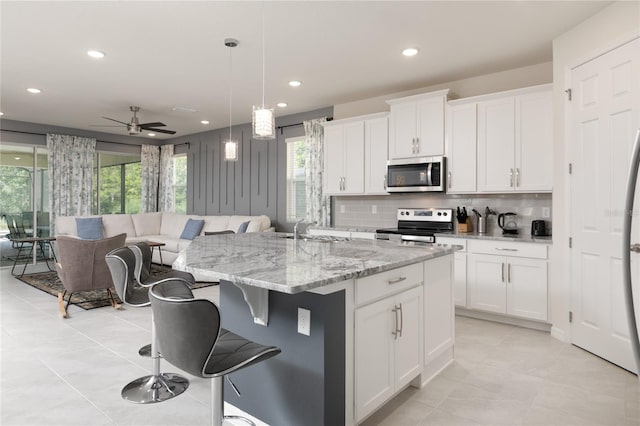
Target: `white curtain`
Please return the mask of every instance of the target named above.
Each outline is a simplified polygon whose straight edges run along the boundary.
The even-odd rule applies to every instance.
[[[160,147],[160,169],[158,199],[158,211],[165,212],[174,212],[175,209],[173,188],[174,184],[174,171],[173,166],[174,144],[164,145]]]
[[[141,154],[141,204],[140,213],[154,212],[158,211],[158,192],[160,161],[160,150],[158,146],[152,145],[142,145]]]
[[[306,220],[309,222],[315,222],[321,226],[330,226],[330,197],[324,196],[322,187],[324,168],[324,129],[322,125],[326,120],[326,118],[321,118],[308,121],[304,121],[306,151],[305,166],[306,208]]]
[[[51,235],[55,235],[55,220],[57,216],[80,216],[92,214],[92,204],[93,174],[96,139],[58,134],[47,134],[48,165],[50,226]]]

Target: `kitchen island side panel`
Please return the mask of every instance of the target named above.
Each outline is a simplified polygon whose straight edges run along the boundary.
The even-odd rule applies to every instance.
[[[222,327],[262,344],[278,346],[282,352],[275,357],[229,375],[241,392],[241,398],[225,382],[225,401],[270,424],[286,426],[339,425],[344,424],[345,414],[345,304],[344,291],[323,295],[308,293],[288,294],[269,291],[269,322],[267,327],[254,324],[250,311],[239,289],[230,282],[220,281],[220,309],[222,317]],[[297,333],[297,317],[298,307],[311,310],[311,330],[310,337]]]

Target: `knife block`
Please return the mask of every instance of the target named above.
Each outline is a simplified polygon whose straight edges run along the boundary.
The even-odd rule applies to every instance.
[[[471,233],[473,230],[472,221],[471,223],[471,218],[468,217],[464,223],[458,223],[458,233]]]

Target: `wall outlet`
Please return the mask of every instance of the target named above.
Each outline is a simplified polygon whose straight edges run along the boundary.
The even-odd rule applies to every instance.
[[[550,208],[548,207],[543,207],[542,210],[542,217],[545,218],[550,218]]]
[[[340,213],[345,213],[345,205],[341,204],[343,205],[340,205]]]
[[[310,336],[310,310],[302,308],[298,308],[298,333],[303,335]]]
[[[371,205],[371,213],[373,214],[377,214],[377,205],[373,204],[375,205]]]

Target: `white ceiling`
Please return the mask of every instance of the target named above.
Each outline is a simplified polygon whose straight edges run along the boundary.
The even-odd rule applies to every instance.
[[[587,1],[509,1],[495,2],[375,1],[331,2],[320,1],[256,2],[178,1],[38,2],[0,1],[1,70],[0,89],[2,118],[120,134],[126,134],[126,128],[90,126],[112,124],[101,116],[130,121],[129,105],[141,106],[140,122],[162,121],[179,136],[229,126],[229,49],[222,43],[227,36],[239,39],[239,46],[233,49],[233,123],[250,122],[252,106],[261,102],[261,17],[264,9],[266,58],[266,104],[286,101],[290,106],[276,111],[277,117],[381,95],[544,62],[552,60],[552,40],[605,7],[611,2]],[[416,45],[421,52],[414,58],[402,57],[401,49]],[[108,55],[103,60],[90,59],[85,52],[91,48],[103,51]],[[26,87],[39,87],[43,92],[35,96],[26,92]],[[295,90],[286,84],[296,78],[304,84]],[[196,109],[193,113],[174,111],[174,106]],[[212,121],[208,127],[199,123],[202,118]]]

